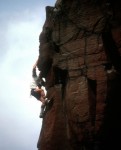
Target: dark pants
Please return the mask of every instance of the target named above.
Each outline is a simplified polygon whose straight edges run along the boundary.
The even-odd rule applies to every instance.
[[[31,89],[31,90],[30,94],[36,98],[38,100],[40,100],[41,94],[35,91],[34,90],[36,89]]]

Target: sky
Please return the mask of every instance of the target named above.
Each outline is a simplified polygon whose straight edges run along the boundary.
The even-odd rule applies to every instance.
[[[30,88],[29,88],[31,80],[31,75],[32,67],[38,57],[39,53],[39,36],[42,30],[45,20],[45,6],[54,6],[56,0],[0,0],[0,86],[0,145],[0,150],[37,150],[37,143],[39,136],[41,128],[42,121],[39,117],[41,103],[34,98],[30,96]]]

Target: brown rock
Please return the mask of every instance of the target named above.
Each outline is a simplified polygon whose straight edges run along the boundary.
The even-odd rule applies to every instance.
[[[46,80],[47,97],[51,100],[48,106],[42,123],[42,127],[37,146],[39,150],[98,150],[116,149],[119,146],[120,142],[118,135],[120,135],[121,127],[120,123],[121,119],[120,98],[121,100],[121,61],[120,57],[121,49],[121,9],[121,1],[117,1],[83,0],[57,0],[55,7],[46,7],[46,18],[43,30],[40,35],[39,58],[38,66]]]

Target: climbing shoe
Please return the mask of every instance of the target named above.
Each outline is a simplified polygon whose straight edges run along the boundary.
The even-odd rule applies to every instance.
[[[43,118],[43,113],[40,113],[39,118]]]

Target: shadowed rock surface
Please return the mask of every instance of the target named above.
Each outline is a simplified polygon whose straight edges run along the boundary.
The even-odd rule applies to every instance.
[[[39,38],[40,42],[39,51],[39,60],[38,67],[46,81],[45,87],[47,91],[47,96],[51,101],[48,106],[42,123],[42,127],[37,146],[39,150],[107,150],[121,148],[120,144],[121,140],[120,136],[121,130],[121,110],[120,106],[121,96],[121,60],[120,56],[121,50],[121,1],[117,0],[75,0],[57,0],[57,1],[54,7],[46,6],[46,19],[43,28]]]

